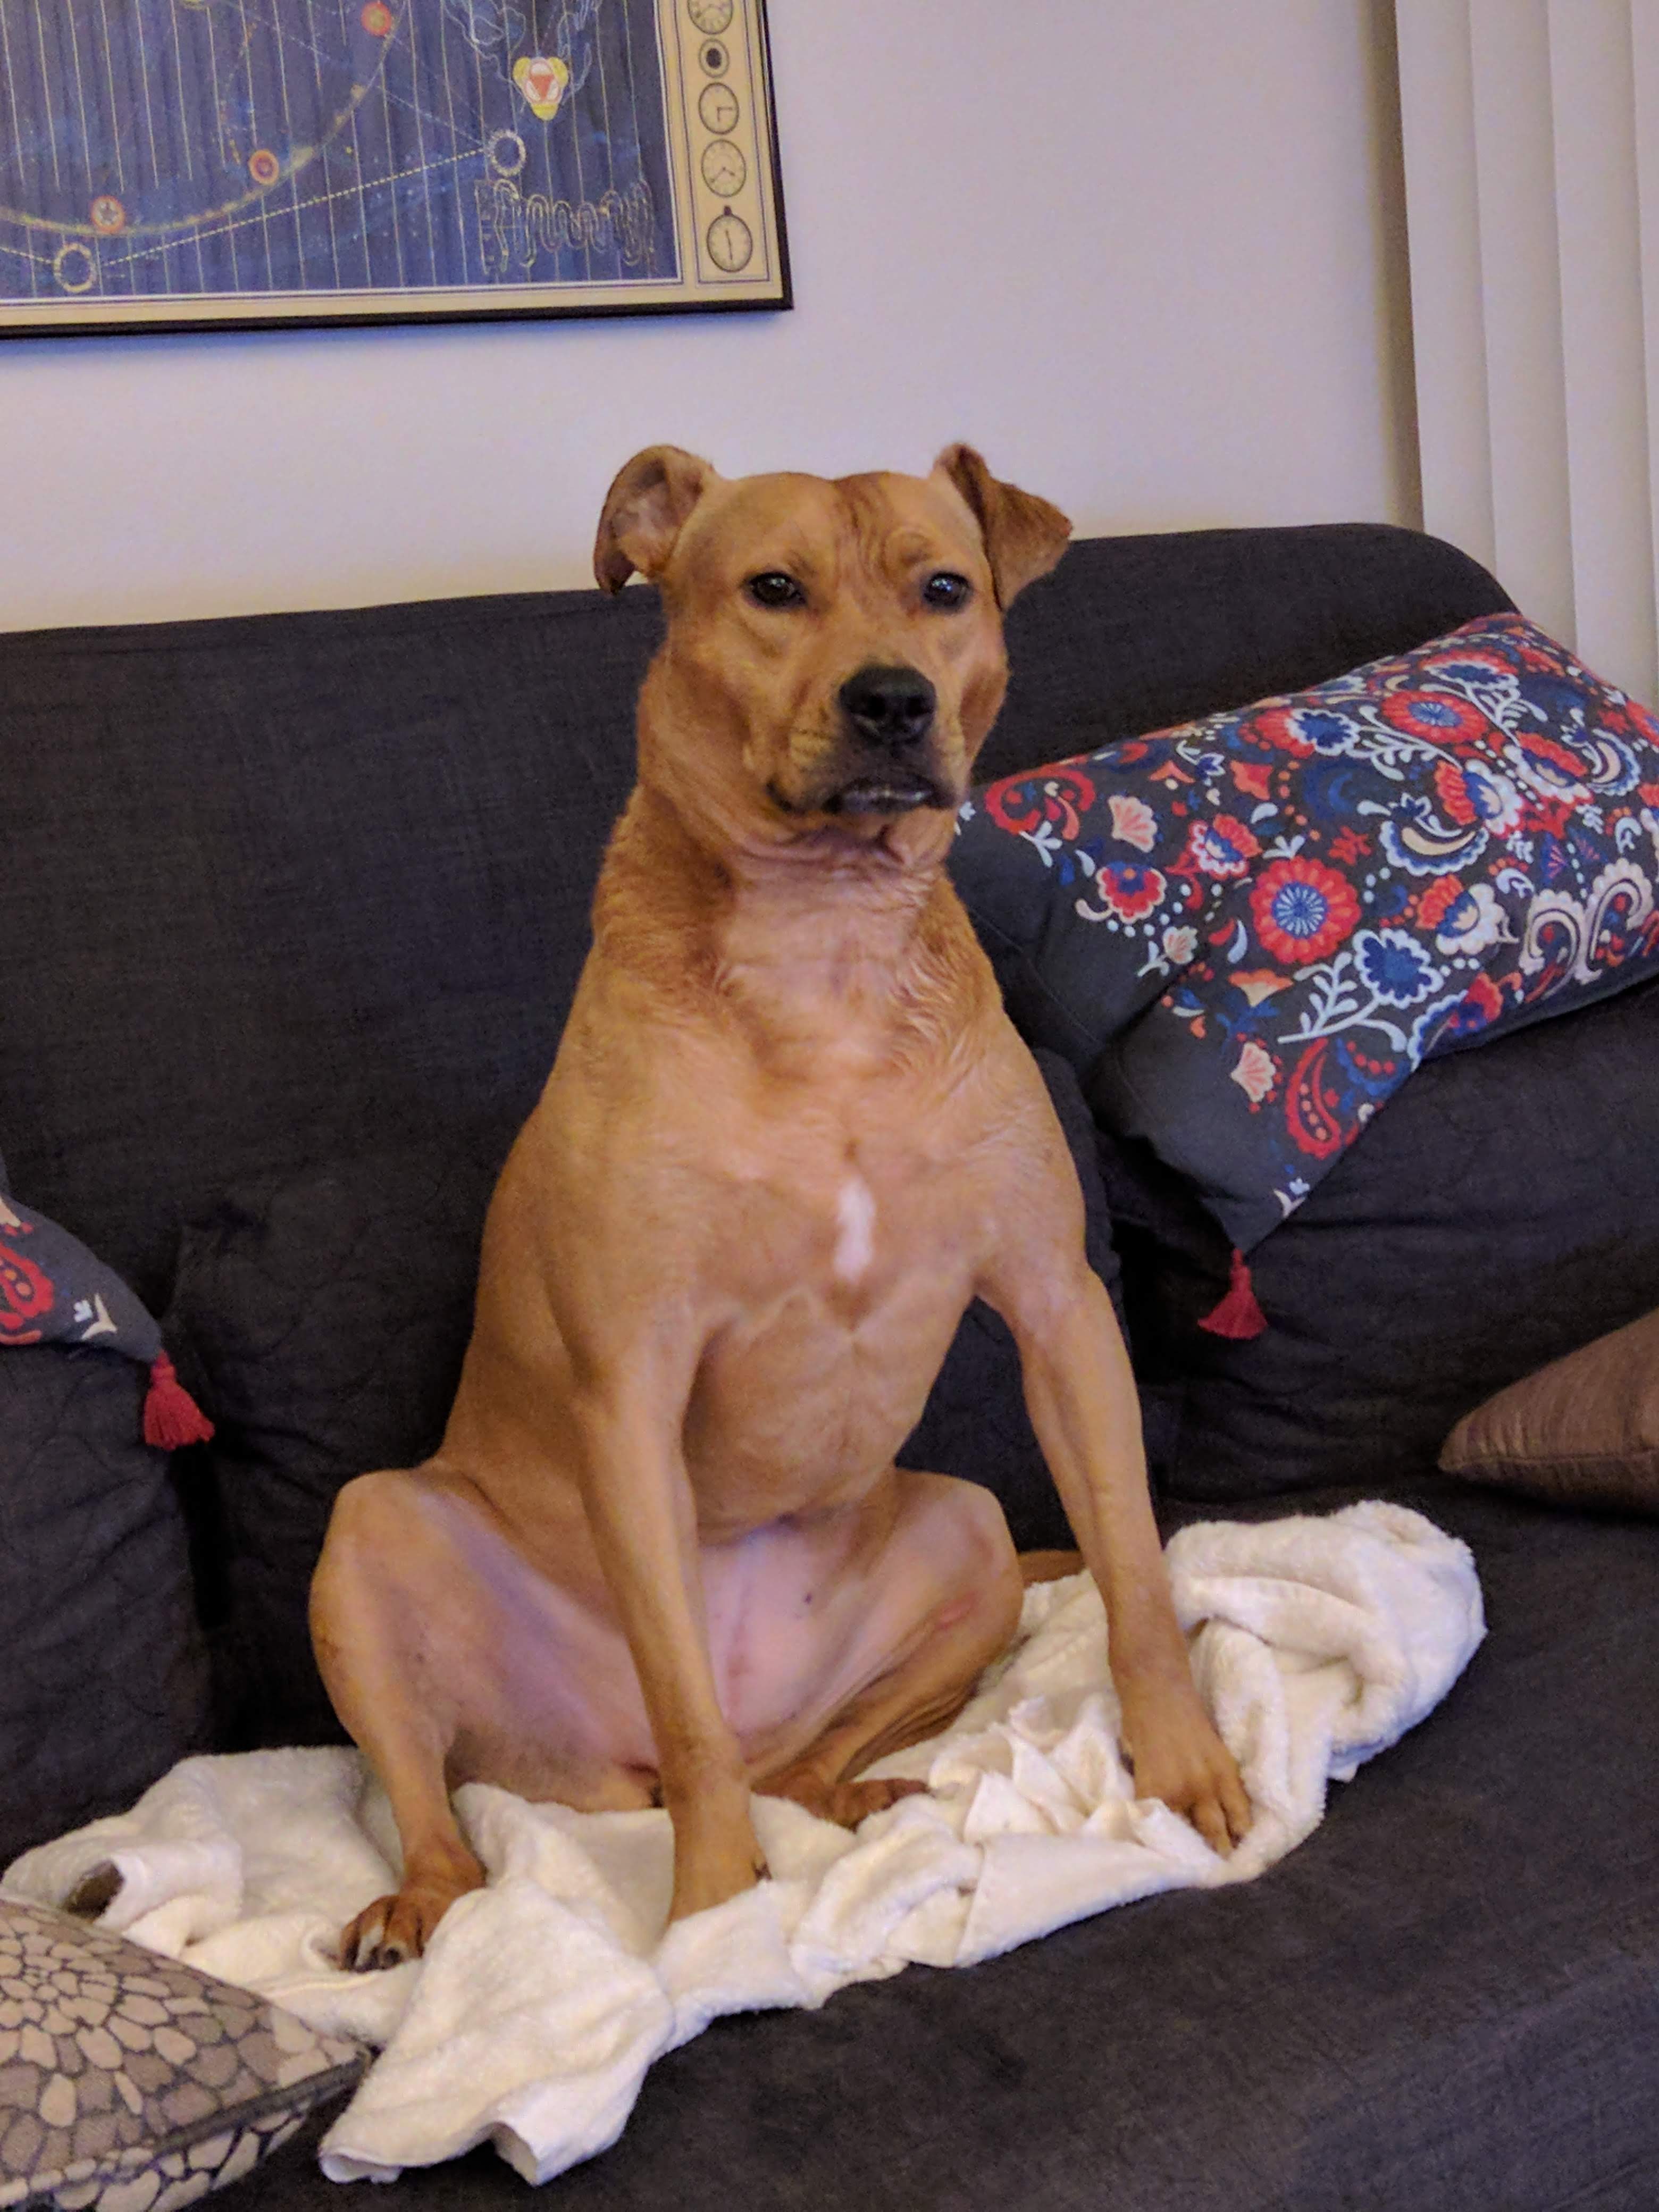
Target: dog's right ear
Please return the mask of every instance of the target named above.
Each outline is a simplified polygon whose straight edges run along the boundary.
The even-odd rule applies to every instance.
[[[599,520],[594,550],[594,574],[600,586],[611,594],[620,591],[634,572],[653,580],[666,564],[684,524],[716,473],[708,462],[673,446],[657,446],[642,450],[626,463],[611,483]]]

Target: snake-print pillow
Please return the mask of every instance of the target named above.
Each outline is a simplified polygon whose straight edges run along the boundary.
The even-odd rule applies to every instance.
[[[0,1898],[0,2209],[27,2204],[58,2212],[172,2212],[245,2173],[294,2131],[313,2107],[354,2083],[366,2060],[356,2044],[319,2033],[284,2009],[56,1911]]]

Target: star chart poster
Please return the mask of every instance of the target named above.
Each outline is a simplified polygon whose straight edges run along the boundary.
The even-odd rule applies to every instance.
[[[0,334],[788,305],[789,290],[776,170],[763,0],[0,0]]]

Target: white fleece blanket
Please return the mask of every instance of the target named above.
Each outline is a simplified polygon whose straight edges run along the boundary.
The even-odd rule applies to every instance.
[[[727,1904],[664,1930],[672,1863],[668,1817],[660,1812],[580,1814],[471,1784],[456,1802],[490,1882],[450,1910],[424,1960],[380,1974],[343,1974],[329,1949],[342,1923],[395,1883],[396,1838],[385,1799],[354,1752],[322,1748],[185,1761],[123,1816],[100,1821],[15,1861],[0,1887],[22,1898],[58,1904],[94,1865],[113,1862],[123,1884],[103,1923],[154,1948],[279,2001],[316,2026],[357,2034],[385,2048],[322,2147],[333,2179],[379,2178],[456,2155],[487,2136],[527,2180],[543,2181],[617,2139],[653,2059],[736,2009],[819,2005],[847,1983],[891,1975],[913,1960],[947,1967],[983,1960],[1084,1916],[1160,1891],[1249,1880],[1302,1841],[1322,1819],[1328,1778],[1346,1779],[1441,1700],[1485,1634],[1480,1590],[1469,1551],[1410,1510],[1370,1502],[1326,1518],[1190,1527],[1172,1540],[1168,1560],[1200,1690],[1241,1766],[1256,1814],[1249,1838],[1224,1861],[1161,1803],[1136,1800],[1119,1752],[1103,1607],[1085,1575],[1030,1590],[1018,1640],[947,1734],[878,1765],[929,1784],[849,1834],[779,1799],[755,1800],[756,1825],[774,1878]]]

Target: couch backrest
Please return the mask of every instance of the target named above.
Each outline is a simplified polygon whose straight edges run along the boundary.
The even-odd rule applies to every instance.
[[[590,591],[190,623],[0,635],[0,824],[11,931],[0,988],[0,1142],[17,1194],[72,1227],[157,1304],[165,1297],[179,1224],[238,1176],[443,1121],[528,1111],[547,1070],[586,945],[588,901],[606,835],[631,781],[633,697],[659,629],[654,594],[634,590],[613,603]],[[1011,611],[1014,686],[982,765],[994,775],[1327,676],[1509,604],[1484,570],[1437,540],[1378,526],[1340,526],[1084,541]]]

